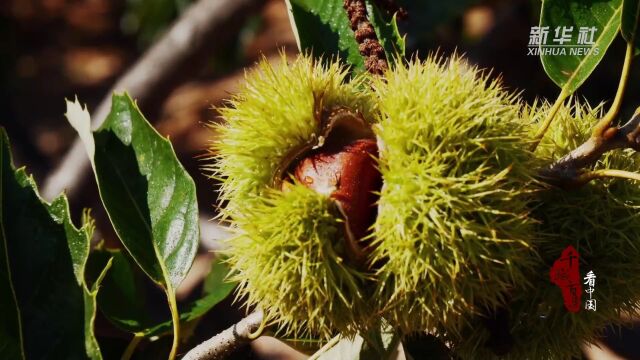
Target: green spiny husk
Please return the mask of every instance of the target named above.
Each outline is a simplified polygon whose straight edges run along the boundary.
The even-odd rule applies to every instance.
[[[369,276],[352,267],[346,260],[342,227],[339,212],[334,201],[303,186],[296,184],[283,191],[269,191],[252,207],[238,224],[239,228],[238,234],[231,242],[229,263],[236,272],[232,279],[240,282],[239,295],[247,297],[249,303],[264,309],[267,318],[276,320],[287,333],[300,336],[311,333],[327,339],[339,331],[346,335],[353,335],[360,330],[366,330],[376,317],[369,305],[365,291]]]
[[[573,193],[545,186],[535,180],[538,170],[585,141],[600,112],[577,104],[561,108],[555,121],[534,155],[528,151],[536,126],[549,110],[548,103],[523,110],[518,98],[501,88],[500,83],[457,57],[447,60],[436,58],[397,65],[381,79],[347,78],[347,71],[334,61],[324,66],[303,55],[288,66],[271,67],[265,60],[247,78],[237,95],[220,111],[225,122],[215,126],[219,139],[212,145],[214,177],[222,181],[221,200],[227,204],[223,213],[237,231],[228,250],[235,280],[241,282],[239,296],[246,296],[248,303],[258,306],[288,334],[300,335],[309,333],[326,338],[338,332],[350,335],[375,327],[381,316],[402,333],[433,331],[448,341],[462,358],[490,358],[494,356],[485,346],[489,336],[480,316],[494,308],[506,307],[511,315],[511,331],[516,343],[508,358],[562,358],[579,354],[581,342],[593,340],[605,324],[618,321],[620,312],[636,313],[640,282],[632,277],[640,270],[637,210],[640,204],[640,191],[635,183],[622,180],[593,181]],[[379,165],[384,181],[379,200],[379,213],[370,238],[374,245],[368,272],[353,266],[344,255],[343,223],[333,201],[296,183],[280,189],[273,180],[292,151],[314,141],[324,132],[316,110],[344,107],[360,112],[373,126],[380,146]],[[598,311],[570,314],[563,307],[560,290],[549,281],[549,269],[565,247],[572,244],[582,255],[581,272],[595,271]],[[640,161],[634,152],[617,150],[607,154],[594,167],[636,170]]]
[[[373,81],[382,119],[374,127],[380,140],[380,168],[384,182],[379,201],[379,211],[375,226],[373,259],[383,264],[378,271],[378,300],[387,320],[395,327],[405,332],[420,331],[441,327],[453,331],[461,326],[467,315],[495,308],[505,303],[511,290],[516,287],[526,287],[530,280],[526,277],[538,260],[532,249],[535,222],[529,217],[530,205],[537,187],[534,177],[535,161],[528,149],[530,142],[527,128],[520,118],[518,98],[504,90],[498,81],[456,57],[446,60],[432,57],[423,62],[416,60],[387,72],[384,78]]]
[[[537,272],[530,274],[535,286],[517,294],[510,305],[512,333],[516,343],[506,359],[563,359],[580,356],[583,342],[592,343],[608,324],[623,324],[622,314],[637,315],[640,290],[640,279],[636,276],[640,271],[640,212],[640,187],[633,181],[618,179],[593,181],[576,190],[568,191],[552,187],[542,192],[532,216],[538,219],[536,249],[544,260]],[[537,155],[547,163],[558,159],[587,140],[593,126],[602,115],[601,107],[592,108],[574,100],[560,109],[547,135],[538,148]],[[549,281],[549,272],[553,263],[569,244],[579,251],[581,279],[591,269],[597,277],[593,296],[597,301],[597,311],[568,312],[564,307],[560,289]],[[455,340],[456,350],[463,358],[493,358],[493,354],[483,345],[490,336],[477,319]],[[593,169],[613,168],[633,171],[639,169],[640,159],[637,153],[629,150],[615,150],[606,154],[594,165]],[[550,109],[549,104],[544,104],[531,112],[538,119],[544,118]],[[583,293],[583,303],[589,294]]]
[[[226,205],[221,213],[239,232],[230,242],[229,261],[240,285],[239,295],[247,295],[247,304],[262,307],[267,317],[280,323],[282,331],[294,335],[310,333],[324,337],[332,336],[336,331],[352,334],[367,325],[373,313],[364,300],[365,275],[352,268],[343,257],[343,226],[340,215],[332,200],[298,185],[286,186],[288,190],[282,191],[274,176],[290,165],[291,155],[303,147],[320,142],[319,138],[326,134],[317,112],[341,107],[360,113],[365,120],[374,119],[372,103],[367,92],[362,90],[362,78],[354,78],[347,82],[348,71],[336,61],[323,63],[301,55],[288,65],[283,57],[283,64],[274,67],[264,60],[247,77],[238,92],[220,112],[224,122],[213,126],[218,136],[211,149],[215,161],[210,169],[221,182],[220,198]]]
[[[225,107],[219,109],[223,122],[212,125],[217,139],[211,144],[212,162],[208,169],[221,183],[220,200],[229,203],[224,210],[224,215],[241,216],[244,208],[251,208],[253,201],[260,197],[274,182],[274,176],[281,168],[290,165],[284,163],[291,153],[307,144],[313,144],[323,133],[322,125],[315,112],[317,108],[330,109],[336,107],[345,107],[363,114],[364,119],[372,119],[372,105],[366,92],[361,91],[361,78],[346,81],[348,70],[337,61],[326,62],[302,55],[289,65],[283,54],[281,65],[273,67],[265,58],[260,62],[255,70],[249,72],[239,89]]]

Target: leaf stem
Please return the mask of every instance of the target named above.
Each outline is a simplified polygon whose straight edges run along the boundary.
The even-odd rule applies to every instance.
[[[257,330],[253,332],[248,333],[246,337],[247,337],[247,339],[251,341],[256,339],[261,336],[266,326],[266,316],[263,316],[263,317],[259,326]]]
[[[337,335],[328,342],[323,346],[316,352],[307,359],[310,360],[317,360],[320,356],[326,352],[332,347],[338,343],[340,339],[340,335]]]
[[[140,333],[135,333],[134,336],[128,345],[123,354],[121,358],[121,360],[129,360],[132,356],[137,346],[144,337],[144,335]]]
[[[611,125],[611,124],[618,114],[622,103],[628,81],[635,47],[632,41],[627,43],[625,58],[616,95],[612,104],[605,116],[595,125],[593,132],[593,136],[601,136]]]
[[[569,95],[569,92],[563,88],[557,98],[555,102],[549,112],[547,116],[538,130],[534,137],[534,141],[531,146],[531,152],[534,152],[542,139],[543,139],[555,116],[562,105],[566,99]]]
[[[598,170],[589,171],[584,173],[579,176],[579,180],[584,181],[585,183],[590,181],[590,180],[602,178],[619,178],[631,180],[640,181],[640,173],[637,173],[623,170],[611,169],[602,169]]]
[[[173,339],[171,351],[168,360],[174,360],[176,356],[179,345],[180,323],[179,313],[176,300],[175,295],[173,291],[170,286],[167,286],[166,291],[167,296],[172,319],[173,327]]]

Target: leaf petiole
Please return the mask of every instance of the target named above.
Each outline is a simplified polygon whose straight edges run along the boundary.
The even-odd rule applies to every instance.
[[[566,91],[566,87],[563,88],[549,112],[547,116],[538,130],[534,137],[534,141],[531,147],[531,152],[534,152],[540,142],[544,137],[554,118],[560,108],[570,93]]]
[[[173,327],[173,339],[171,351],[168,359],[171,360],[175,359],[179,345],[180,326],[180,322],[179,313],[176,300],[175,295],[169,284],[165,289],[167,296],[168,301],[172,319]]]
[[[308,360],[315,360],[319,359],[319,357],[330,349],[337,344],[340,340],[340,335],[337,335],[330,340],[316,352],[312,355],[310,356]]]
[[[633,41],[627,43],[625,58],[617,91],[613,102],[610,108],[603,118],[598,122],[594,128],[592,136],[597,137],[602,136],[604,132],[610,127],[613,121],[619,113],[629,77],[632,60],[634,56],[634,45]]]
[[[580,175],[578,181],[586,183],[593,179],[612,178],[618,178],[630,180],[640,181],[640,173],[637,173],[629,171],[613,169],[600,169],[586,172]]]
[[[134,336],[128,345],[123,354],[121,358],[121,360],[128,360],[131,358],[135,351],[138,345],[144,337],[144,334],[140,333],[135,333]]]

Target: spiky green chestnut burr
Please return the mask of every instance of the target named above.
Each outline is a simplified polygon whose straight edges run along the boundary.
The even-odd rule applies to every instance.
[[[322,60],[315,60],[307,56],[300,56],[288,66],[283,55],[282,65],[274,67],[264,58],[254,70],[249,72],[237,92],[224,108],[219,109],[223,122],[213,125],[217,140],[212,143],[211,149],[213,160],[210,170],[222,181],[220,196],[222,202],[227,202],[224,212],[234,217],[241,216],[245,208],[250,209],[266,188],[272,187],[286,176],[286,171],[297,155],[323,142],[327,134],[326,112],[338,108],[346,108],[359,115],[366,121],[373,119],[373,104],[368,96],[361,91],[361,80],[355,79],[347,82],[348,70],[336,61],[323,65]]]
[[[638,212],[640,205],[640,188],[638,182],[622,179],[600,179],[591,182],[573,191],[564,191],[552,188],[542,194],[542,202],[534,214],[540,221],[540,233],[546,235],[541,237],[539,252],[548,266],[569,245],[575,246],[581,257],[580,269],[582,278],[591,269],[597,276],[594,297],[597,302],[597,311],[582,310],[576,314],[569,314],[561,307],[562,301],[559,292],[548,282],[531,297],[541,299],[542,308],[546,305],[549,309],[543,322],[535,328],[543,334],[548,344],[542,344],[550,354],[562,354],[578,356],[580,341],[593,341],[607,323],[620,323],[620,313],[637,314],[640,297],[640,280],[636,275],[640,270],[640,216]],[[594,126],[603,115],[600,106],[595,108],[575,102],[565,107],[549,132],[549,136],[542,145],[539,155],[548,156],[553,162],[587,140]],[[614,169],[637,171],[640,165],[640,157],[636,151],[618,149],[606,153],[591,169]],[[565,337],[563,342],[556,338],[572,333],[570,339]]]
[[[248,303],[261,305],[268,317],[277,321],[286,332],[296,335],[313,334],[326,338],[333,336],[336,330],[348,335],[367,328],[374,319],[374,313],[368,303],[364,290],[368,275],[347,264],[344,234],[341,216],[333,199],[298,184],[288,186],[286,191],[269,191],[247,213],[246,221],[241,221],[239,235],[233,239],[230,261],[233,268],[239,270],[234,279],[240,282],[239,293],[248,297]]]
[[[357,175],[345,168],[359,163],[361,169],[371,169],[375,161],[370,156],[376,149],[370,149],[373,135],[370,126],[375,108],[368,92],[363,90],[362,78],[347,80],[347,70],[334,61],[326,65],[302,55],[291,63],[273,67],[264,59],[253,72],[248,73],[240,90],[220,113],[225,122],[215,126],[217,138],[212,147],[214,176],[221,180],[220,198],[224,202],[223,217],[231,222],[238,233],[229,243],[229,262],[234,272],[234,279],[240,282],[239,295],[246,296],[248,303],[263,308],[268,319],[278,322],[282,331],[294,335],[310,333],[325,338],[340,332],[350,335],[368,327],[375,313],[366,300],[365,290],[371,277],[354,258],[362,259],[361,248],[355,244],[367,227],[362,225],[366,216],[358,220],[357,204],[370,201],[352,190],[357,186]]]
[[[637,315],[640,296],[640,280],[636,275],[640,270],[640,213],[640,188],[636,182],[619,179],[597,180],[570,191],[551,187],[541,192],[532,215],[539,221],[535,232],[540,235],[535,247],[544,260],[531,277],[534,287],[517,293],[510,307],[514,346],[507,359],[563,359],[580,356],[583,342],[593,342],[606,325],[622,323],[621,314]],[[560,109],[552,126],[535,153],[548,164],[575,149],[589,137],[593,126],[602,115],[601,107],[593,108],[574,100]],[[580,271],[583,278],[588,271],[593,271],[597,277],[593,297],[597,302],[597,310],[571,313],[565,309],[560,290],[549,281],[549,269],[565,248],[571,244],[580,254]],[[482,345],[490,335],[477,322],[468,327],[461,337],[453,340],[460,355],[471,358],[492,358],[492,353]],[[640,158],[635,151],[615,150],[605,154],[592,169],[607,169],[637,170],[640,165]],[[544,119],[551,106],[545,104],[528,109],[536,120]]]
[[[380,169],[383,179],[375,230],[373,258],[379,265],[377,299],[386,319],[395,327],[405,332],[422,331],[440,327],[454,331],[461,326],[466,315],[490,311],[505,303],[512,289],[530,283],[526,276],[538,260],[531,248],[534,238],[535,222],[529,216],[534,189],[535,161],[529,151],[528,130],[520,117],[518,97],[504,90],[498,81],[455,56],[450,59],[431,57],[423,62],[416,60],[388,71],[383,79],[374,79],[373,84],[381,115],[379,122],[374,127],[380,143]]]

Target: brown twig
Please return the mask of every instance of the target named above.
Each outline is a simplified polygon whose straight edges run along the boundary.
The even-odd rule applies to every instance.
[[[618,170],[612,170],[608,172],[589,171],[587,168],[595,163],[600,159],[602,155],[611,150],[629,148],[640,151],[640,107],[628,122],[621,126],[610,126],[600,133],[602,134],[595,133],[585,142],[565,156],[561,158],[550,166],[540,172],[541,179],[548,183],[567,189],[572,189],[581,186],[594,179],[611,175],[613,171],[619,175],[614,177],[630,177],[624,175]]]
[[[220,33],[232,33],[228,26],[238,26],[237,16],[246,16],[247,11],[254,8],[261,0],[200,0],[189,8],[155,45],[154,45],[117,81],[92,114],[92,127],[97,128],[103,123],[110,109],[111,103],[111,94],[115,91],[127,91],[142,106],[154,99],[160,99],[170,93],[172,83],[180,78],[184,78],[184,74],[195,70],[193,63],[207,58],[205,51],[218,39]],[[51,199],[64,190],[71,197],[78,192],[91,172],[86,152],[80,140],[76,139],[60,163],[46,179],[42,193],[46,199]]]
[[[251,314],[234,325],[208,340],[200,344],[185,354],[182,360],[213,360],[224,359],[237,349],[241,345],[255,339],[253,333],[257,331],[263,323],[263,315],[262,310]]]
[[[352,29],[355,33],[355,38],[359,45],[359,50],[361,54],[365,59],[365,68],[371,73],[375,75],[382,75],[388,67],[384,50],[378,39],[372,24],[368,18],[365,2],[364,0],[344,0],[344,7],[347,13]]]

